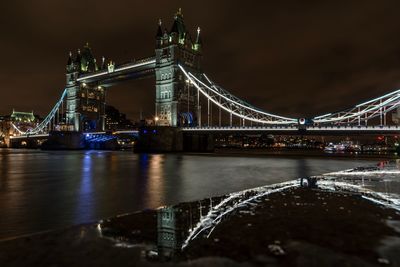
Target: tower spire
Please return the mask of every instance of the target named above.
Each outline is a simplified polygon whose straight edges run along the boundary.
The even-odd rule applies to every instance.
[[[106,61],[104,56],[102,56],[102,60],[101,69],[103,69],[101,70],[106,69]]]
[[[199,28],[198,26],[197,31],[196,43],[199,43],[201,40],[200,34],[201,30],[200,26]]]
[[[184,23],[181,7],[176,14],[175,17],[170,33],[170,34],[174,34],[177,36],[173,36],[173,39],[175,39],[175,42],[178,42],[183,45],[185,41],[186,35],[186,29]]]
[[[176,14],[176,16],[180,16],[183,17],[182,8],[179,8]]]
[[[202,46],[202,41],[201,34],[200,36],[201,30],[199,26],[197,29],[197,33],[196,40],[194,46],[194,50],[199,51],[201,50]]]
[[[162,21],[160,18],[158,22],[158,27],[156,37],[158,38],[162,38],[163,34],[162,27]]]
[[[70,66],[73,62],[72,57],[72,53],[70,50],[69,55],[67,63],[67,66]]]

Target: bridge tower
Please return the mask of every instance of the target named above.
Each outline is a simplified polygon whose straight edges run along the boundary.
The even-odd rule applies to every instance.
[[[99,70],[96,61],[88,44],[86,44],[82,52],[79,49],[74,60],[71,52],[70,52],[66,68],[66,88],[67,92],[66,101],[66,120],[67,130],[72,131],[104,131],[105,127],[105,88],[96,83],[90,84],[82,83],[78,81],[79,76],[83,74],[94,72]],[[105,63],[103,58],[101,69],[106,68]]]
[[[181,72],[178,66],[180,64],[193,73],[198,74],[201,68],[200,64],[202,56],[202,43],[200,33],[200,28],[198,28],[196,39],[193,41],[189,32],[186,30],[181,9],[179,9],[174,18],[174,22],[170,31],[166,29],[163,30],[161,20],[159,22],[156,38],[156,45],[155,54],[156,62],[155,66],[156,88],[156,124],[162,126],[193,126],[197,125],[199,115],[201,114],[200,107],[197,100],[198,98],[197,92]]]

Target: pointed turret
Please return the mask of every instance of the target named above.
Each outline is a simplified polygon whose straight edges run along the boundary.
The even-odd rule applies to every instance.
[[[81,52],[79,48],[77,51],[77,52],[74,62],[79,67],[81,63]]]
[[[161,47],[163,44],[163,38],[162,23],[161,19],[159,19],[157,32],[156,37],[156,47]]]
[[[93,66],[91,68],[93,69],[90,71],[98,71],[97,59],[95,57],[93,61],[93,63],[89,66]]]
[[[178,25],[177,19],[176,16],[172,27],[170,32],[171,34],[174,33],[179,34]]]
[[[196,44],[202,45],[202,39],[200,34],[201,30],[199,26],[197,29],[197,31]]]
[[[93,72],[97,70],[97,67],[95,59],[92,53],[92,51],[88,43],[87,42],[83,49],[81,59],[80,70],[83,72]]]
[[[180,44],[184,44],[185,37],[186,33],[186,29],[184,23],[183,16],[181,8],[180,7],[178,11],[175,15],[174,22],[171,29],[170,33],[174,40],[176,36],[178,40],[177,40]]]
[[[194,46],[194,50],[200,52],[202,48],[202,42],[201,33],[200,35],[201,30],[199,26],[197,29],[197,33],[196,40]]]
[[[74,62],[72,58],[72,52],[69,52],[69,55],[66,67],[67,72],[69,73],[73,71],[74,69]]]
[[[69,55],[66,67],[66,81],[67,85],[71,85],[76,82],[77,72],[79,71],[78,67],[80,63],[76,63],[79,62],[80,62],[80,52],[79,49],[75,59],[73,59],[73,55],[72,52],[69,52]]]
[[[67,66],[70,66],[73,62],[72,57],[72,53],[70,50],[69,55],[67,63]]]
[[[107,67],[106,61],[104,56],[102,57],[101,70],[108,68]]]
[[[157,32],[156,36],[157,40],[159,38],[161,39],[163,36],[162,26],[162,22],[161,19],[159,19]]]

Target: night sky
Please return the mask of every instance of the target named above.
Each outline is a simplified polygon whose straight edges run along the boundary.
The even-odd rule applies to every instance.
[[[110,0],[68,1],[37,0],[33,1],[1,1],[0,6],[0,114],[9,114],[12,110],[31,111],[45,116],[59,97],[65,85],[65,66],[70,49],[74,52],[88,41],[99,63],[101,56],[119,63],[154,55],[155,37],[158,19],[162,18],[164,27],[171,28],[174,14],[178,8],[182,8],[187,29],[194,35],[196,27],[201,26],[204,46],[203,70],[216,82],[229,91],[266,111],[290,117],[312,116],[339,110],[393,90],[400,86],[400,1],[185,1],[154,1]],[[154,114],[155,83],[152,79],[131,81],[109,88],[107,102],[134,119],[138,118],[140,108],[149,117]]]

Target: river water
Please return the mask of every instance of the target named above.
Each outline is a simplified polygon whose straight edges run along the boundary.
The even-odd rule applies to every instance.
[[[2,239],[82,223],[90,222],[124,213],[210,197],[238,191],[250,188],[287,181],[297,178],[358,167],[373,165],[377,162],[357,159],[314,158],[300,157],[274,157],[206,155],[176,154],[136,154],[120,151],[60,151],[14,150],[2,149],[0,154],[0,239]]]

